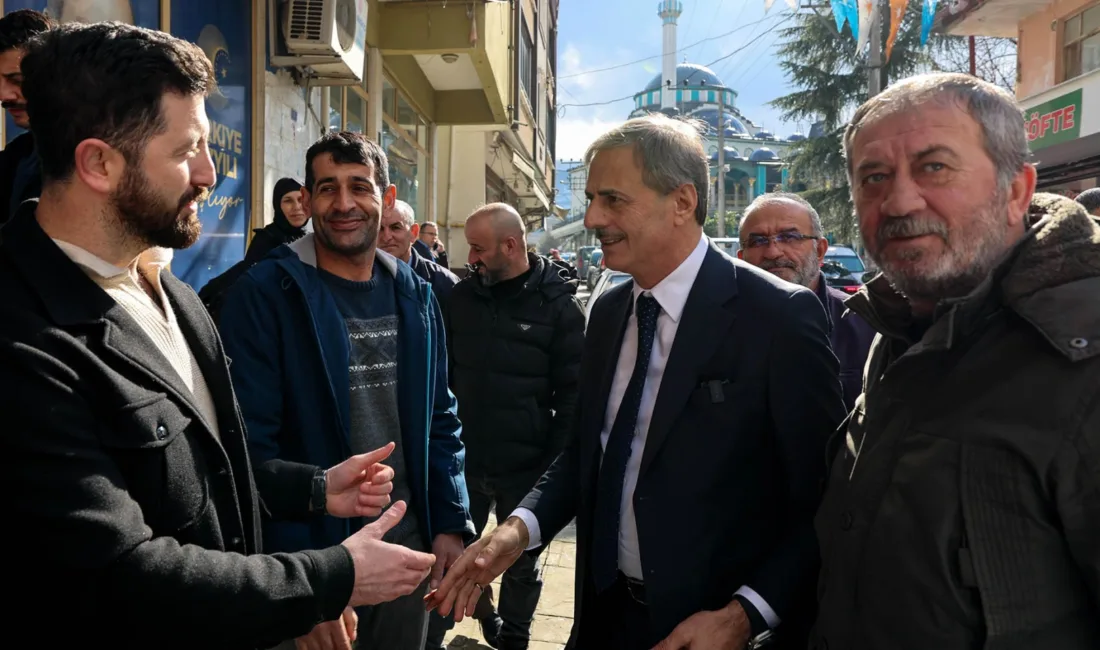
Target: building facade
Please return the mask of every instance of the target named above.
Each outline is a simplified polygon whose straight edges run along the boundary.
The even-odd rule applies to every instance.
[[[1028,137],[1039,172],[1039,188],[1073,197],[1080,192],[1100,185],[1100,0],[955,0],[939,10],[937,20],[944,32],[951,34],[1009,37],[1018,39],[1018,69],[1016,94],[1025,111]]]
[[[468,0],[462,3],[403,0],[1,0],[0,12],[26,8],[47,11],[62,21],[118,20],[165,31],[199,44],[213,62],[219,86],[207,101],[211,148],[219,179],[208,200],[199,208],[204,233],[196,245],[175,255],[172,271],[197,289],[242,258],[252,231],[273,219],[271,196],[276,180],[287,175],[303,180],[307,147],[328,130],[359,131],[383,145],[389,157],[391,178],[401,198],[415,207],[419,221],[435,220],[451,259],[460,266],[468,254],[462,229],[466,216],[480,204],[500,200],[515,205],[533,227],[541,223],[553,205],[557,0]],[[0,141],[7,143],[20,132],[6,117]]]

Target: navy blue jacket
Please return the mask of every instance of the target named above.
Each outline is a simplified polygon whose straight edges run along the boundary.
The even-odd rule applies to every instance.
[[[350,407],[348,366],[349,348],[345,321],[318,272],[312,233],[290,245],[280,247],[242,276],[230,290],[221,313],[220,329],[228,356],[233,383],[246,426],[250,452],[259,486],[279,491],[277,468],[286,463],[302,463],[328,468],[350,457],[349,429]],[[448,388],[447,352],[441,314],[430,287],[394,257],[377,250],[380,264],[395,277],[399,330],[398,403],[403,445],[412,499],[410,514],[417,516],[420,529],[429,545],[437,534],[458,533],[468,541],[474,536],[464,475],[465,454],[455,398]],[[345,520],[328,516],[297,522],[274,521],[284,513],[267,513],[264,524],[264,549],[273,552],[323,548],[339,543],[361,526],[361,519]]]
[[[830,329],[830,340],[833,351],[840,363],[840,375],[844,402],[849,413],[854,409],[854,403],[863,390],[863,376],[866,360],[876,332],[862,317],[846,308],[844,302],[849,296],[838,289],[827,286],[825,279],[821,276],[816,293],[824,306]]]
[[[409,265],[418,276],[430,284],[442,310],[446,310],[451,291],[460,280],[454,273],[428,258],[423,257],[414,246],[410,251]]]

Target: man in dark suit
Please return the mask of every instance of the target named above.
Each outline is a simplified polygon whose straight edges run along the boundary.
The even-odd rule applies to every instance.
[[[341,619],[354,632],[353,606],[387,601],[409,593],[426,577],[435,557],[380,541],[405,511],[400,503],[339,545],[315,551],[260,556],[260,518],[376,517],[389,499],[393,470],[377,464],[394,448],[361,454],[329,469],[283,462],[259,501],[226,360],[215,327],[194,292],[165,269],[173,248],[191,246],[199,237],[198,203],[215,182],[203,98],[214,82],[211,63],[197,46],[162,33],[114,23],[57,27],[33,44],[21,66],[44,182],[41,201],[26,201],[2,232],[0,247],[0,415],[0,489],[8,496],[8,525],[0,550],[9,559],[4,584],[13,597],[4,608],[4,622],[41,631],[51,648],[80,644],[132,648],[258,648],[303,635],[321,621]]]
[[[836,357],[830,351],[825,315],[814,294],[724,255],[703,236],[708,180],[706,153],[695,126],[657,114],[633,120],[599,138],[589,149],[586,226],[598,231],[608,267],[632,274],[634,281],[611,290],[595,304],[588,327],[581,376],[578,434],[509,519],[466,551],[427,603],[459,618],[472,612],[480,590],[525,551],[545,543],[576,516],[578,538],[575,622],[570,647],[589,649],[739,648],[774,629],[782,647],[804,648],[812,610],[818,551],[811,522],[819,501],[827,439],[844,416]]]

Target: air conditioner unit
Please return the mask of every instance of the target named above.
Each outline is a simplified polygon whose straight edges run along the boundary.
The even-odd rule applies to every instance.
[[[283,28],[283,33],[287,49],[292,55],[303,57],[303,67],[309,67],[317,78],[345,80],[358,82],[363,80],[365,62],[367,16],[367,0],[289,0],[285,9]]]

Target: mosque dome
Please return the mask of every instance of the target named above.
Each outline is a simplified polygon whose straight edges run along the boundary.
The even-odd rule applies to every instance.
[[[714,72],[705,66],[684,62],[676,66],[677,87],[696,87],[704,85],[714,87],[725,87],[724,83],[720,80]],[[662,74],[658,73],[645,88],[643,92],[658,90],[662,88]]]
[[[748,130],[735,114],[729,111],[723,111],[723,121],[725,129],[724,137],[747,137]],[[708,125],[708,130],[717,133],[719,122],[719,112],[717,107],[702,107],[688,114],[689,117],[702,121]]]
[[[750,156],[750,162],[759,162],[778,161],[779,157],[775,152],[766,147],[760,147],[754,151]]]
[[[755,138],[762,140],[769,140],[773,141],[777,139],[773,133],[766,129],[761,129],[755,134]]]
[[[787,137],[786,140],[789,142],[800,142],[806,140],[806,136],[800,133],[796,133]]]
[[[729,147],[725,147],[725,157],[724,161],[728,162],[736,160],[743,160],[742,155],[736,150]],[[718,152],[716,149],[709,157],[710,162],[716,164],[718,161]]]

